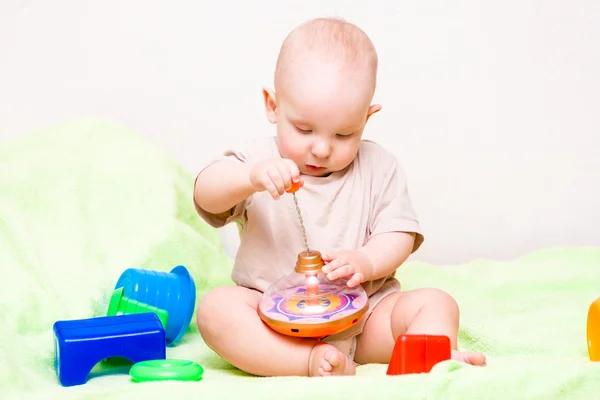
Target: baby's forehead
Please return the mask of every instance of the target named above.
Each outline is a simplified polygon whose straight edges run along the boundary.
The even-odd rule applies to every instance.
[[[326,59],[315,53],[305,53],[297,57],[285,67],[281,69],[278,78],[277,92],[283,92],[292,97],[308,98],[315,97],[337,97],[342,96],[356,98],[359,94],[368,96],[372,95],[371,90],[375,85],[375,74],[372,69],[367,63],[338,59]]]
[[[289,79],[282,79],[283,84],[278,91],[279,105],[284,115],[294,122],[303,123],[310,125],[324,126],[335,125],[337,129],[345,129],[359,125],[372,100],[372,85],[368,76],[364,77],[360,83],[342,73],[335,74],[335,68],[322,74],[315,73],[316,69],[310,69],[300,76]]]

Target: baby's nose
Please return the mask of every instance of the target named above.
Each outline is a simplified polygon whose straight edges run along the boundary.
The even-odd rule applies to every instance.
[[[312,152],[315,157],[320,158],[326,158],[330,156],[331,152],[331,146],[328,142],[324,141],[317,141],[312,147]]]

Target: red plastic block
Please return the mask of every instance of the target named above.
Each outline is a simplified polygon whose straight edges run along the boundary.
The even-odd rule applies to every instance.
[[[417,373],[428,373],[436,363],[450,359],[451,355],[451,345],[450,340],[447,336],[431,335],[401,335],[397,339],[387,371],[387,375],[393,375]]]

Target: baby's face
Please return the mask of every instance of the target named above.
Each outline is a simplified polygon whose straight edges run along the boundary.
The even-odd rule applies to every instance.
[[[270,121],[277,124],[277,142],[281,156],[293,160],[303,174],[314,176],[325,176],[345,168],[353,161],[359,149],[363,131],[369,116],[380,109],[379,105],[369,106],[372,99],[372,86],[365,77],[355,73],[344,73],[335,68],[322,68],[317,71],[307,69],[294,75],[293,79],[286,79],[286,83],[276,95],[276,105],[272,113],[267,112]]]

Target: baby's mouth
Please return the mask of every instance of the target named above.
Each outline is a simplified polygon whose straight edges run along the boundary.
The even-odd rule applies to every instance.
[[[323,176],[327,176],[328,174],[328,169],[325,167],[307,164],[306,166],[305,164],[305,169],[307,174],[320,177]]]

